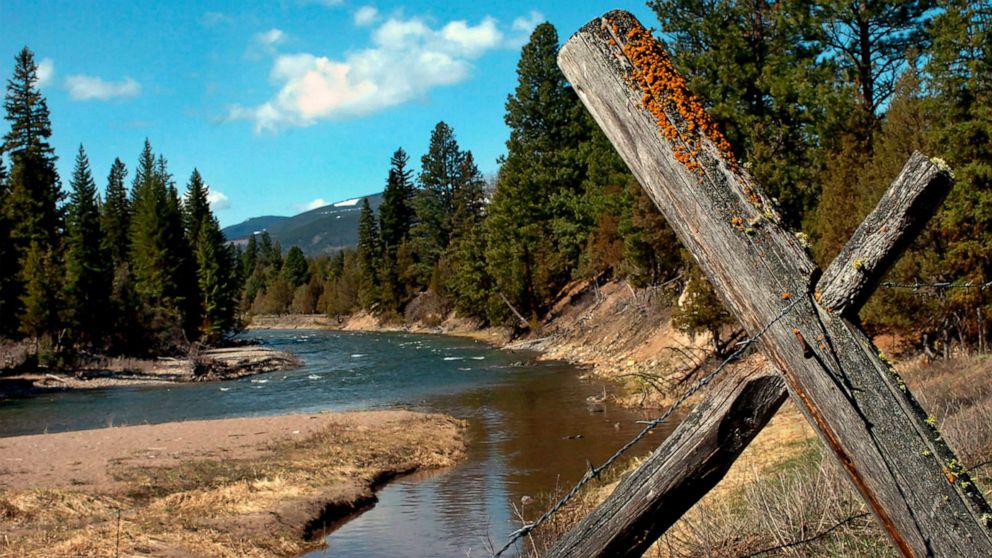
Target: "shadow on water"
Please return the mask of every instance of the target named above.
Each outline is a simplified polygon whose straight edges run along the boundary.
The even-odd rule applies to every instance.
[[[499,547],[519,524],[513,513],[526,495],[536,501],[522,507],[523,516],[532,521],[543,511],[538,505],[556,486],[567,489],[585,473],[587,462],[599,464],[638,431],[641,415],[608,404],[591,410],[586,397],[602,395],[603,384],[579,380],[580,370],[562,363],[531,363],[532,355],[500,351],[468,339],[426,335],[303,331],[270,331],[252,333],[268,346],[297,353],[305,364],[299,370],[272,373],[225,383],[206,383],[54,393],[32,398],[0,399],[0,436],[185,420],[337,410],[402,407],[447,413],[469,421],[467,459],[448,471],[403,477],[380,490],[377,503],[326,537],[327,548],[307,556],[489,556],[489,545]],[[643,442],[646,449],[666,435],[660,431]]]

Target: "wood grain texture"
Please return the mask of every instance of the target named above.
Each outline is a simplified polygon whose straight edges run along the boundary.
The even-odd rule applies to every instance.
[[[780,226],[777,214],[748,173],[726,158],[721,149],[683,117],[672,99],[660,99],[637,86],[645,68],[634,65],[626,48],[629,32],[643,29],[632,15],[617,10],[591,22],[568,41],[559,54],[559,65],[585,104],[685,246],[689,250],[746,330],[752,335],[776,317],[795,296],[804,300],[768,330],[760,342],[764,353],[781,372],[791,394],[826,446],[834,453],[898,550],[907,556],[992,557],[992,535],[979,519],[990,507],[965,475],[949,477],[944,471],[955,457],[925,420],[924,413],[880,357],[877,350],[855,324],[816,305],[812,290],[820,272],[796,238]],[[673,138],[646,106],[653,101],[678,132]],[[688,143],[694,166],[686,165],[684,154]],[[813,350],[805,351],[799,337]]]
[[[721,480],[742,451],[773,416],[787,397],[785,385],[773,367],[757,368],[738,367],[732,370],[684,420],[674,432],[630,475],[620,482],[609,498],[555,544],[546,556],[586,558],[596,556],[608,557],[639,556],[665,531]]]
[[[729,378],[703,400],[664,443],[613,491],[606,500],[557,542],[547,555],[552,557],[639,556],[722,478],[751,441],[772,417],[787,396],[785,384],[778,379],[778,372],[770,367],[762,370],[732,370]],[[882,201],[867,221],[884,224],[866,231],[877,231],[888,223],[904,223],[924,218],[910,213],[931,214],[950,185],[945,173],[920,154],[915,153],[884,195]],[[850,267],[859,258],[870,258],[861,247],[870,244],[872,254],[884,254],[895,260],[923,229],[921,224],[892,227],[866,243],[860,234],[855,234],[829,269]],[[848,313],[856,314],[885,272],[883,265],[873,264],[853,281],[838,281]],[[829,270],[820,284],[831,284]],[[931,202],[921,206],[915,201],[925,198]],[[883,200],[901,200],[892,203]]]
[[[877,284],[906,248],[924,227],[948,194],[953,184],[950,174],[918,152],[912,155],[892,185],[882,197],[876,207],[860,225],[850,240],[831,264],[817,286],[819,304],[831,312],[853,317],[875,289],[865,287]]]

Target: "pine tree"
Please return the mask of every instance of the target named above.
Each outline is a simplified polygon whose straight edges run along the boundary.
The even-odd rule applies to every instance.
[[[558,37],[555,29],[550,23],[542,23],[535,28],[528,43],[523,47],[517,69],[518,85],[507,101],[505,120],[511,131],[507,146],[508,152],[500,170],[486,225],[486,260],[498,294],[505,296],[519,311],[527,313],[535,322],[546,303],[570,277],[579,254],[562,247],[550,227],[555,216],[552,200],[580,189],[584,171],[580,147],[588,136],[588,117],[556,64]],[[504,316],[491,316],[496,322]]]
[[[0,144],[0,338],[16,334],[18,328],[17,319],[19,304],[18,298],[20,291],[20,286],[18,282],[19,268],[18,255],[11,243],[11,224],[7,218],[5,210],[9,193],[4,153]]]
[[[380,282],[378,275],[381,250],[379,242],[379,232],[375,215],[368,202],[368,198],[363,198],[359,220],[357,255],[357,262],[360,275],[359,290],[359,302],[365,309],[371,309],[378,299]]]
[[[308,282],[310,279],[309,265],[302,250],[297,246],[292,246],[288,252],[282,267],[281,273],[293,289]]]
[[[408,239],[415,220],[414,203],[416,188],[412,181],[412,171],[407,169],[408,157],[403,149],[399,148],[392,156],[382,203],[379,208],[379,220],[382,255],[380,275],[382,285],[381,292],[381,300],[386,310],[397,312],[406,301],[405,290],[398,280],[401,274],[397,267],[397,248]]]
[[[404,149],[400,148],[391,156],[390,167],[382,203],[379,208],[380,233],[384,250],[393,252],[402,240],[408,237],[414,222],[413,200],[416,193],[416,189],[412,181],[412,172],[407,167],[409,158]]]
[[[190,315],[192,305],[186,296],[189,291],[189,282],[195,282],[196,273],[187,267],[189,249],[183,230],[179,199],[164,157],[155,158],[150,143],[146,141],[136,169],[132,188],[131,253],[131,269],[134,279],[134,288],[144,307],[155,315],[154,320],[163,344],[168,345],[177,342],[181,335],[176,329],[195,327]]]
[[[194,168],[190,177],[184,197],[182,217],[185,231],[190,244],[195,246],[200,236],[200,227],[211,215],[208,197],[208,188],[205,184],[198,170]]]
[[[453,193],[453,205],[451,243],[443,260],[449,268],[445,280],[445,289],[453,295],[455,307],[462,315],[486,318],[488,314],[488,306],[493,301],[492,280],[486,270],[485,253],[485,239],[482,228],[485,215],[484,180],[475,163],[471,152],[466,152],[459,174],[459,181]]]
[[[130,240],[129,239],[131,214],[131,208],[125,184],[127,173],[126,165],[117,157],[112,165],[108,176],[105,199],[101,209],[101,225],[103,230],[104,248],[110,258],[115,269],[128,262]]]
[[[236,286],[233,275],[235,260],[233,255],[227,246],[217,220],[210,214],[208,209],[199,227],[194,248],[200,309],[196,313],[200,317],[199,332],[202,339],[208,343],[215,343],[234,328],[236,309]]]
[[[0,212],[6,224],[5,254],[4,269],[0,273],[0,306],[3,310],[0,320],[0,334],[13,334],[17,326],[13,317],[21,314],[21,300],[25,285],[21,279],[27,253],[32,242],[40,243],[36,253],[51,254],[56,263],[59,258],[59,238],[63,225],[63,217],[58,204],[64,199],[55,166],[56,157],[48,141],[51,135],[51,125],[46,101],[37,88],[37,66],[32,52],[25,46],[16,57],[13,77],[7,83],[7,90],[4,104],[5,118],[10,124],[10,130],[4,137],[3,150],[10,157],[11,167],[6,179]]]
[[[926,135],[931,152],[945,160],[954,172],[956,183],[937,219],[936,226],[941,249],[924,270],[926,280],[987,282],[992,280],[992,14],[985,3],[954,0],[945,3],[945,11],[935,17],[932,29],[934,41],[926,67],[929,78],[926,89],[933,93],[926,102],[926,113],[933,125]],[[957,336],[975,339],[981,327],[986,340],[990,333],[988,316],[992,313],[992,298],[980,289],[959,289],[949,293],[938,312],[927,314],[933,330],[945,335],[953,327]],[[978,320],[978,309],[984,313],[985,319]]]
[[[846,82],[856,88],[860,108],[877,124],[882,108],[894,92],[896,81],[904,66],[907,54],[913,49],[923,50],[929,41],[926,26],[937,4],[936,0],[909,0],[898,2],[871,0],[852,2],[848,0],[829,0],[818,4],[817,9],[824,31],[825,54],[837,62],[846,75]],[[877,129],[872,125],[870,131]]]
[[[106,327],[106,315],[112,284],[112,273],[111,263],[104,248],[103,236],[100,227],[100,214],[97,197],[97,189],[92,177],[88,159],[81,144],[76,158],[67,213],[65,242],[65,293],[66,321],[72,339],[86,345],[101,346]]]
[[[432,130],[429,150],[421,159],[420,190],[414,201],[416,223],[411,232],[411,243],[416,255],[416,267],[414,273],[417,287],[425,287],[434,273],[436,265],[451,241],[451,220],[453,212],[453,201],[457,186],[461,181],[459,174],[465,157],[456,140],[452,129],[442,121]]]
[[[45,247],[40,241],[32,240],[23,261],[21,280],[24,286],[20,301],[22,310],[19,318],[20,332],[36,340],[48,338],[57,343],[61,327],[60,314],[60,302],[61,272],[58,260],[51,246]]]
[[[769,0],[721,0],[703,3],[693,0],[652,0],[649,4],[659,17],[663,39],[668,43],[675,63],[688,81],[690,87],[721,127],[739,161],[746,163],[757,180],[770,195],[779,201],[784,219],[792,226],[798,226],[807,212],[813,209],[817,200],[818,140],[817,133],[825,118],[824,108],[832,94],[832,69],[819,61],[821,31],[811,11],[812,3],[792,0],[782,2]]]

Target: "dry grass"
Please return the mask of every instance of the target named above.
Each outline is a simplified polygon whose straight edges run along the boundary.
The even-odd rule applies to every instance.
[[[212,459],[190,462],[174,467],[130,467],[118,463],[112,473],[128,485],[123,494],[91,494],[64,489],[36,490],[0,493],[0,556],[20,557],[77,556],[190,556],[249,557],[293,556],[321,545],[320,537],[307,541],[307,534],[319,534],[322,521],[331,521],[374,499],[371,490],[382,481],[398,474],[448,466],[460,458],[464,450],[462,422],[439,415],[413,415],[409,418],[375,426],[353,425],[332,427],[301,441],[275,444],[259,457],[239,459]]]
[[[725,479],[648,551],[647,556],[670,558],[749,557],[757,556],[870,558],[896,556],[891,546],[832,458],[825,456],[821,446],[795,407],[788,402],[733,466]],[[937,420],[942,433],[988,498],[992,493],[992,360],[985,357],[963,357],[931,364],[907,363],[898,366],[912,392]],[[587,491],[547,528],[546,533],[531,541],[532,555],[538,555],[611,492],[612,487],[601,487]]]

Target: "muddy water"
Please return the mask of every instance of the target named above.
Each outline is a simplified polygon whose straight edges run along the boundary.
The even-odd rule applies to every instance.
[[[520,526],[513,505],[530,521],[540,514],[545,495],[562,486],[566,489],[584,474],[587,462],[600,463],[640,429],[636,422],[643,417],[611,405],[590,409],[585,398],[602,394],[603,385],[578,379],[583,372],[563,363],[534,363],[533,355],[496,350],[468,339],[425,335],[354,333],[314,331],[252,332],[267,345],[296,353],[304,362],[303,368],[228,382],[111,389],[58,393],[26,399],[0,399],[0,436],[184,420],[336,410],[400,407],[448,413],[468,421],[470,446],[466,460],[448,471],[397,480],[380,491],[378,504],[326,537],[327,548],[308,556],[378,557],[383,556],[488,556],[490,545],[500,548],[510,532]],[[656,443],[665,433],[658,431],[644,443]],[[521,506],[525,496],[536,502]]]
[[[540,515],[552,493],[565,491],[586,472],[587,462],[599,464],[641,428],[636,422],[646,417],[611,405],[589,407],[586,397],[602,395],[603,385],[578,379],[584,372],[566,364],[528,362],[527,355],[515,355],[525,365],[516,367],[509,382],[428,398],[419,408],[443,412],[468,420],[470,445],[467,460],[451,470],[394,481],[380,492],[378,505],[326,536],[327,549],[306,555],[310,557],[431,556],[490,556],[492,547],[500,548],[511,532],[521,526],[520,514],[530,522]],[[642,452],[667,433],[661,429],[635,450]]]

